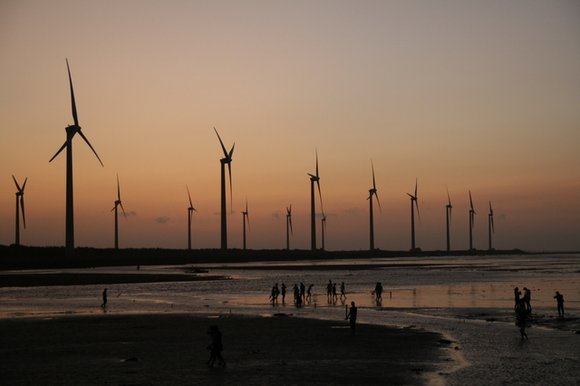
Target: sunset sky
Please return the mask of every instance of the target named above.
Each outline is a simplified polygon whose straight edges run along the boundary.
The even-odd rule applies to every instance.
[[[216,126],[227,148],[236,143],[233,159],[233,213],[229,215],[229,247],[241,247],[242,212],[247,198],[250,215],[249,248],[285,248],[285,207],[292,204],[294,225],[293,248],[309,249],[309,180],[318,150],[322,193],[327,219],[326,245],[328,249],[368,249],[368,190],[371,186],[371,158],[374,164],[382,211],[375,211],[375,245],[382,249],[410,249],[410,202],[406,192],[412,193],[417,177],[421,221],[417,225],[417,246],[428,250],[445,248],[445,207],[448,187],[453,205],[452,248],[468,248],[468,190],[472,192],[476,211],[475,248],[486,249],[488,201],[492,202],[495,215],[495,247],[500,249],[555,250],[580,250],[580,2],[571,0],[305,1],[54,1],[0,0],[0,244],[14,243],[14,185],[11,174],[21,181],[28,177],[25,195],[27,228],[20,235],[24,245],[64,245],[65,215],[65,153],[48,162],[65,140],[65,127],[73,122],[65,57],[71,66],[80,125],[105,164],[99,162],[78,135],[74,140],[76,246],[113,247],[113,203],[116,197],[116,172],[120,177],[122,200],[129,217],[120,221],[120,247],[186,248],[187,184],[198,212],[193,217],[193,248],[219,248],[219,187],[221,148],[212,127]]]

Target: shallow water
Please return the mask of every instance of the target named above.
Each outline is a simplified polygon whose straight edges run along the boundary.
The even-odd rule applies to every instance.
[[[580,255],[525,255],[517,256],[343,260],[327,262],[311,262],[211,265],[197,266],[207,268],[210,275],[225,275],[232,279],[224,281],[209,281],[107,285],[110,297],[106,313],[182,312],[218,315],[226,313],[269,315],[284,313],[297,316],[344,321],[345,304],[355,300],[360,309],[359,316],[360,322],[411,328],[420,328],[440,332],[453,341],[450,351],[458,360],[449,364],[441,378],[431,379],[451,384],[576,384],[580,378],[580,335],[573,332],[580,327]],[[100,308],[102,285],[16,288],[0,288],[0,317],[40,316],[45,317],[66,314],[96,314],[105,312]],[[513,290],[514,286],[531,288],[533,313],[536,322],[528,332],[531,340],[522,342],[513,320]],[[49,272],[152,273],[167,273],[182,272],[186,267],[167,266],[163,267],[127,267],[53,271]],[[298,309],[291,304],[292,285],[301,283],[314,285],[313,301]],[[328,302],[324,289],[329,279],[339,283],[345,281],[348,299]],[[275,282],[288,285],[287,303],[274,306],[267,299]],[[565,295],[566,319],[558,319],[553,298],[556,289]],[[371,292],[376,282],[381,282],[384,288],[382,304],[377,305]],[[563,331],[543,326],[562,327],[569,331]],[[450,373],[467,364],[471,365]]]

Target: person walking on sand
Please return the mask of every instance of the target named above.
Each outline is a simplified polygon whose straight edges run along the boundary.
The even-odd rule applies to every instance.
[[[332,292],[332,297],[333,303],[337,303],[336,302],[338,298],[337,292],[336,283],[333,283]]]
[[[306,288],[303,282],[300,282],[300,295],[303,301],[307,300],[306,299]]]
[[[211,338],[211,344],[207,348],[210,352],[210,357],[206,364],[212,368],[217,358],[218,363],[221,367],[225,367],[226,363],[222,355],[223,348],[222,339],[222,335],[217,325],[213,325],[209,327],[208,333]]]
[[[108,300],[107,292],[107,288],[105,288],[102,293],[102,301],[101,308],[106,308]]]
[[[358,311],[354,301],[353,302],[352,300],[350,309],[347,314],[345,319],[348,319],[349,321],[351,331],[351,335],[355,336],[356,328],[357,311]]]
[[[557,304],[557,308],[559,317],[564,317],[564,299],[563,295],[558,292],[560,291],[556,291],[555,294],[557,294],[553,297],[556,299]]]
[[[340,289],[341,294],[340,295],[340,299],[342,300],[346,300],[347,296],[346,295],[345,285],[344,282],[341,282]]]

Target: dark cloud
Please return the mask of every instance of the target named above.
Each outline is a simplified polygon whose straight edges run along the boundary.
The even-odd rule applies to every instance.
[[[160,216],[155,219],[155,222],[159,224],[165,224],[169,222],[170,220],[170,218],[166,216]]]

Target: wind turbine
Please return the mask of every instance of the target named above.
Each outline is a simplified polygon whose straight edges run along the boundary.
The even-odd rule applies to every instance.
[[[410,198],[411,206],[411,251],[415,251],[416,249],[415,238],[415,218],[414,211],[416,206],[418,216],[420,219],[420,215],[419,208],[417,198],[417,178],[416,180],[414,194],[407,193],[407,194]]]
[[[115,226],[114,231],[115,231],[114,238],[115,245],[115,249],[118,249],[118,207],[120,206],[122,210],[123,214],[123,215],[126,219],[126,213],[122,204],[120,193],[120,187],[118,173],[117,176],[117,198],[114,202],[114,207],[110,211],[114,211],[115,223],[114,221]]]
[[[289,250],[290,248],[290,235],[293,234],[292,221],[292,206],[290,203],[290,206],[286,208],[286,213],[287,211],[286,218],[286,249]]]
[[[187,185],[186,185],[189,201],[189,207],[187,208],[188,212],[188,250],[191,250],[191,228],[193,212],[198,210],[193,207],[189,189]]]
[[[27,176],[21,188],[19,184],[13,174],[12,177],[16,186],[17,190],[15,194],[16,198],[16,206],[15,229],[15,246],[20,246],[20,209],[22,213],[22,219],[24,228],[26,228],[25,216],[24,201],[24,191],[27,181]]]
[[[318,157],[316,152],[316,169],[315,175],[308,173],[310,177],[311,215],[311,250],[316,250],[316,235],[315,212],[315,189],[314,185],[316,182],[318,189],[320,200],[321,206],[321,210],[323,213],[322,204],[322,198],[320,188],[320,181],[318,165]]]
[[[246,204],[245,209],[246,210],[241,212],[243,221],[243,250],[246,250],[246,220],[249,228],[249,218],[248,203],[246,198]]]
[[[473,250],[473,236],[474,220],[476,212],[474,208],[473,203],[471,192],[469,189],[470,210],[469,208],[469,250]]]
[[[494,232],[494,215],[491,202],[489,202],[488,224],[488,228],[489,246],[489,250],[493,250],[492,241],[492,235]]]
[[[74,124],[66,127],[66,139],[63,145],[49,161],[50,162],[53,160],[66,148],[66,223],[65,244],[67,253],[71,254],[74,250],[74,214],[73,191],[73,177],[72,140],[77,132],[94,153],[101,165],[104,166],[97,153],[83,133],[79,124],[74,94],[72,79],[68,62],[66,59],[70,89],[72,113]]]
[[[372,161],[371,160],[372,174],[372,181],[373,185],[371,189],[369,189],[369,195],[367,199],[369,202],[370,226],[370,250],[375,250],[374,241],[374,227],[373,200],[373,196],[375,196],[380,209],[381,207],[376,187],[374,168]]]
[[[449,192],[447,189],[448,201],[448,202],[446,206],[446,246],[448,253],[451,249],[450,244],[450,226],[452,215],[452,206],[450,198]]]
[[[230,208],[232,205],[232,189],[231,166],[233,152],[235,147],[235,142],[228,153],[219,134],[214,126],[214,130],[218,138],[224,154],[224,158],[220,159],[221,171],[221,249],[227,249],[227,218],[225,176],[225,167],[227,164],[229,176],[230,196]]]

